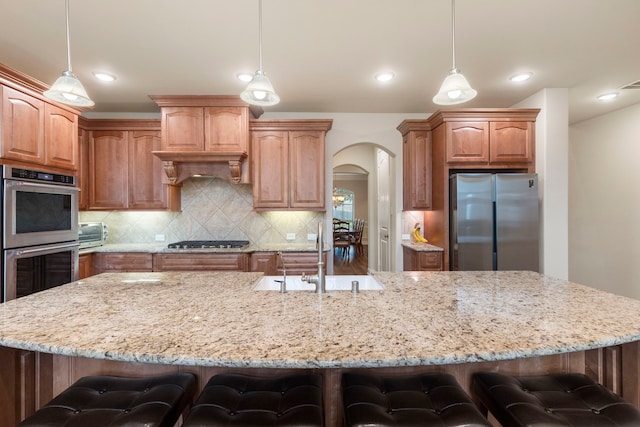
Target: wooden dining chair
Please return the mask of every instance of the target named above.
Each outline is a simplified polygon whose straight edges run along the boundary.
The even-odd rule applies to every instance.
[[[363,246],[362,241],[363,232],[365,224],[365,219],[354,219],[353,224],[353,228],[351,238],[351,243],[354,247],[355,253],[362,254],[364,250]]]
[[[334,251],[339,248],[340,252],[340,255],[344,257],[349,252],[351,244],[349,224],[347,221],[339,220],[341,219],[333,218],[333,245]]]

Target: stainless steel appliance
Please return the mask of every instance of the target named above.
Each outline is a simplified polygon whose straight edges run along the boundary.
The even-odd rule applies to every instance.
[[[78,192],[74,176],[51,173],[8,166],[2,166],[2,273],[3,283],[1,295],[2,302],[76,280],[78,273]]]
[[[182,249],[195,248],[242,248],[248,246],[250,242],[243,240],[190,240],[186,241],[181,241],[169,244],[168,248],[177,249],[184,248]]]
[[[459,173],[450,176],[450,264],[452,270],[526,270],[539,271],[539,221],[538,180],[536,174],[509,173]]]
[[[83,223],[79,223],[79,228],[78,233],[79,235],[80,249],[102,246],[108,237],[108,227],[106,223],[100,222],[85,222]]]

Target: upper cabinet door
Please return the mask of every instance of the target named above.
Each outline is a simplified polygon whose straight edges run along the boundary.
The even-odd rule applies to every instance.
[[[204,109],[191,107],[162,107],[162,151],[204,151]]]
[[[128,137],[129,201],[129,209],[167,209],[167,189],[162,180],[164,173],[161,160],[151,153],[159,149],[161,136],[159,131],[128,131]]]
[[[324,132],[318,131],[291,131],[289,145],[290,153],[290,208],[315,209],[324,209],[325,203],[325,149]]]
[[[45,123],[44,102],[6,86],[0,86],[2,93],[2,140],[0,157],[39,164],[44,164],[44,135]]]
[[[78,170],[78,116],[53,105],[45,104],[45,136],[46,158],[45,163],[50,166],[73,170]]]
[[[276,208],[287,208],[289,204],[289,166],[288,131],[255,131],[252,135],[252,153],[251,157],[253,178],[253,204],[255,209]]]
[[[410,131],[403,136],[403,210],[424,210],[431,209],[432,199],[432,157],[431,134],[429,131]]]
[[[453,163],[482,162],[489,162],[489,122],[447,122],[447,145],[446,150],[447,162]]]
[[[491,162],[530,162],[533,158],[534,122],[528,121],[507,121],[503,122],[490,122],[490,152]]]
[[[204,118],[205,126],[204,130],[205,140],[205,151],[210,152],[248,152],[249,136],[249,110],[245,107],[206,107],[204,110]]]
[[[91,131],[90,144],[90,163],[94,171],[90,176],[90,208],[103,209],[123,209],[128,207],[128,148],[126,131]]]

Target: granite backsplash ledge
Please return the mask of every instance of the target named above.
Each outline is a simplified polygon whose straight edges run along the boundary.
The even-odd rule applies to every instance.
[[[155,236],[164,235],[164,243],[186,240],[248,240],[254,244],[277,243],[307,243],[307,234],[317,233],[317,223],[324,220],[324,213],[303,211],[287,212],[255,212],[252,207],[252,186],[245,184],[231,184],[221,179],[213,178],[192,178],[184,181],[181,193],[182,212],[141,211],[81,211],[78,218],[82,222],[106,222],[109,227],[108,243],[122,244],[129,243],[158,243]],[[287,233],[295,233],[295,240],[286,240]]]

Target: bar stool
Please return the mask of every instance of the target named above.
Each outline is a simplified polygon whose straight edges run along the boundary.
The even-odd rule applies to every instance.
[[[491,427],[489,423],[451,374],[433,374],[399,377],[383,377],[350,373],[345,373],[342,378],[342,387],[345,421],[346,427],[359,427],[372,426],[381,427],[392,426],[396,427],[407,426],[474,427]]]
[[[314,374],[301,374],[270,378],[261,378],[235,374],[221,374],[212,377],[205,386],[184,422],[183,427],[214,427],[219,426],[232,427],[260,427],[264,426],[295,427],[322,427],[324,423],[322,388],[322,377]]]
[[[488,410],[504,427],[537,426],[558,426],[623,427],[640,426],[640,411],[617,395],[584,375],[575,373],[532,376],[511,376],[490,372],[481,372],[473,375],[471,388],[473,396],[479,404],[486,415]]]
[[[81,378],[32,415],[19,424],[19,427],[89,426],[94,427],[142,426],[151,427],[171,427],[176,423],[189,404],[193,401],[196,389],[196,377],[188,372],[170,375],[145,378],[127,378],[108,376],[90,376]]]

